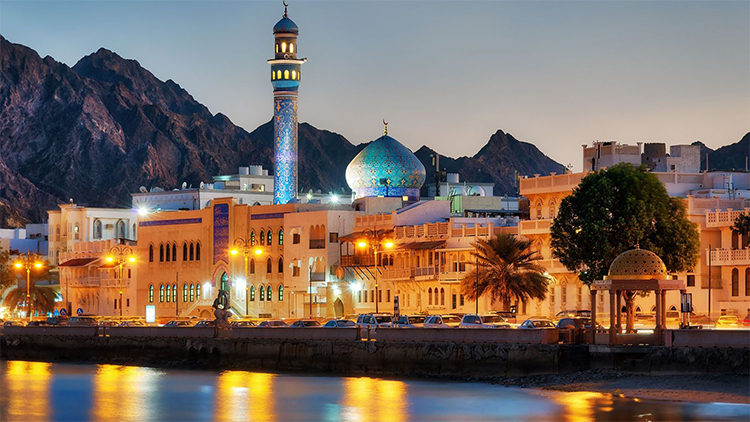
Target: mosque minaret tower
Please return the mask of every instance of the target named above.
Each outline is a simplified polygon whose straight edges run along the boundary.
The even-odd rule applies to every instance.
[[[285,204],[297,198],[298,186],[298,120],[297,113],[298,91],[301,78],[300,69],[306,58],[297,59],[297,37],[299,33],[299,28],[288,16],[286,3],[284,4],[285,9],[283,17],[273,28],[275,44],[275,57],[267,61],[271,66],[271,80],[274,91],[274,200],[274,204]]]

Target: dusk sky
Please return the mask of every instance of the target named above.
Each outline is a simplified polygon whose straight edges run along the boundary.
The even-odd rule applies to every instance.
[[[465,1],[291,1],[288,14],[300,26],[299,53],[309,61],[303,66],[299,105],[300,120],[341,134],[357,145],[382,135],[382,117],[390,121],[389,134],[414,150],[425,144],[448,156],[474,155],[498,128],[534,145],[555,160],[581,170],[581,145],[595,141],[689,143],[700,139],[713,148],[736,142],[750,130],[750,2],[566,1],[555,2]],[[280,1],[94,1],[72,2],[0,1],[0,33],[12,42],[23,44],[69,65],[102,47],[136,60],[162,80],[173,79],[214,113],[222,112],[249,132],[272,117],[272,92],[267,61],[273,54],[272,26],[282,17],[283,7]]]

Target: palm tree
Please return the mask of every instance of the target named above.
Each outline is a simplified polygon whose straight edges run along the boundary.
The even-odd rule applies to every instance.
[[[533,299],[543,300],[546,296],[548,285],[548,279],[545,275],[545,268],[535,263],[539,258],[535,251],[531,251],[531,241],[519,238],[510,234],[500,234],[489,240],[478,239],[473,245],[474,249],[472,253],[479,266],[466,273],[461,282],[461,293],[470,300],[475,300],[488,293],[493,301],[500,301],[506,305],[513,299],[524,302]]]
[[[37,286],[32,282],[29,291],[31,299],[31,312],[37,311],[41,314],[54,311],[55,306],[55,301],[57,294],[54,289],[46,286]],[[14,310],[25,310],[26,306],[25,302],[26,296],[26,286],[11,288],[7,293],[3,303],[7,307]]]

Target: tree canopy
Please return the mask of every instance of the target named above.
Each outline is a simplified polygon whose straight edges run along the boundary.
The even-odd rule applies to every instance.
[[[604,170],[597,171],[583,178],[572,194],[563,199],[551,229],[553,256],[570,270],[578,273],[580,279],[587,284],[604,277],[608,272],[610,264],[621,253],[637,246],[652,251],[661,257],[670,273],[691,270],[696,264],[699,252],[699,233],[695,224],[689,221],[683,199],[671,198],[657,176],[647,170],[645,166],[635,167],[628,163],[621,163]]]

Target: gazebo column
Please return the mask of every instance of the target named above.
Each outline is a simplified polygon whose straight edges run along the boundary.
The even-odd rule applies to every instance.
[[[657,289],[655,292],[655,304],[656,308],[655,321],[656,324],[655,329],[658,335],[662,327],[662,309],[661,292]]]
[[[666,311],[667,313],[666,304],[666,290],[662,290],[660,299],[661,301],[662,319],[661,324],[664,329],[666,329]]]
[[[622,331],[621,317],[622,313],[621,314],[622,300],[622,291],[618,290],[616,292],[616,325],[617,333],[621,333]]]
[[[596,344],[596,328],[597,324],[596,313],[596,298],[597,290],[591,290],[590,293],[591,315],[592,339],[591,344]]]
[[[615,296],[616,292],[614,290],[610,290],[610,326],[609,341],[610,345],[616,345],[616,320],[615,311],[616,303]]]

